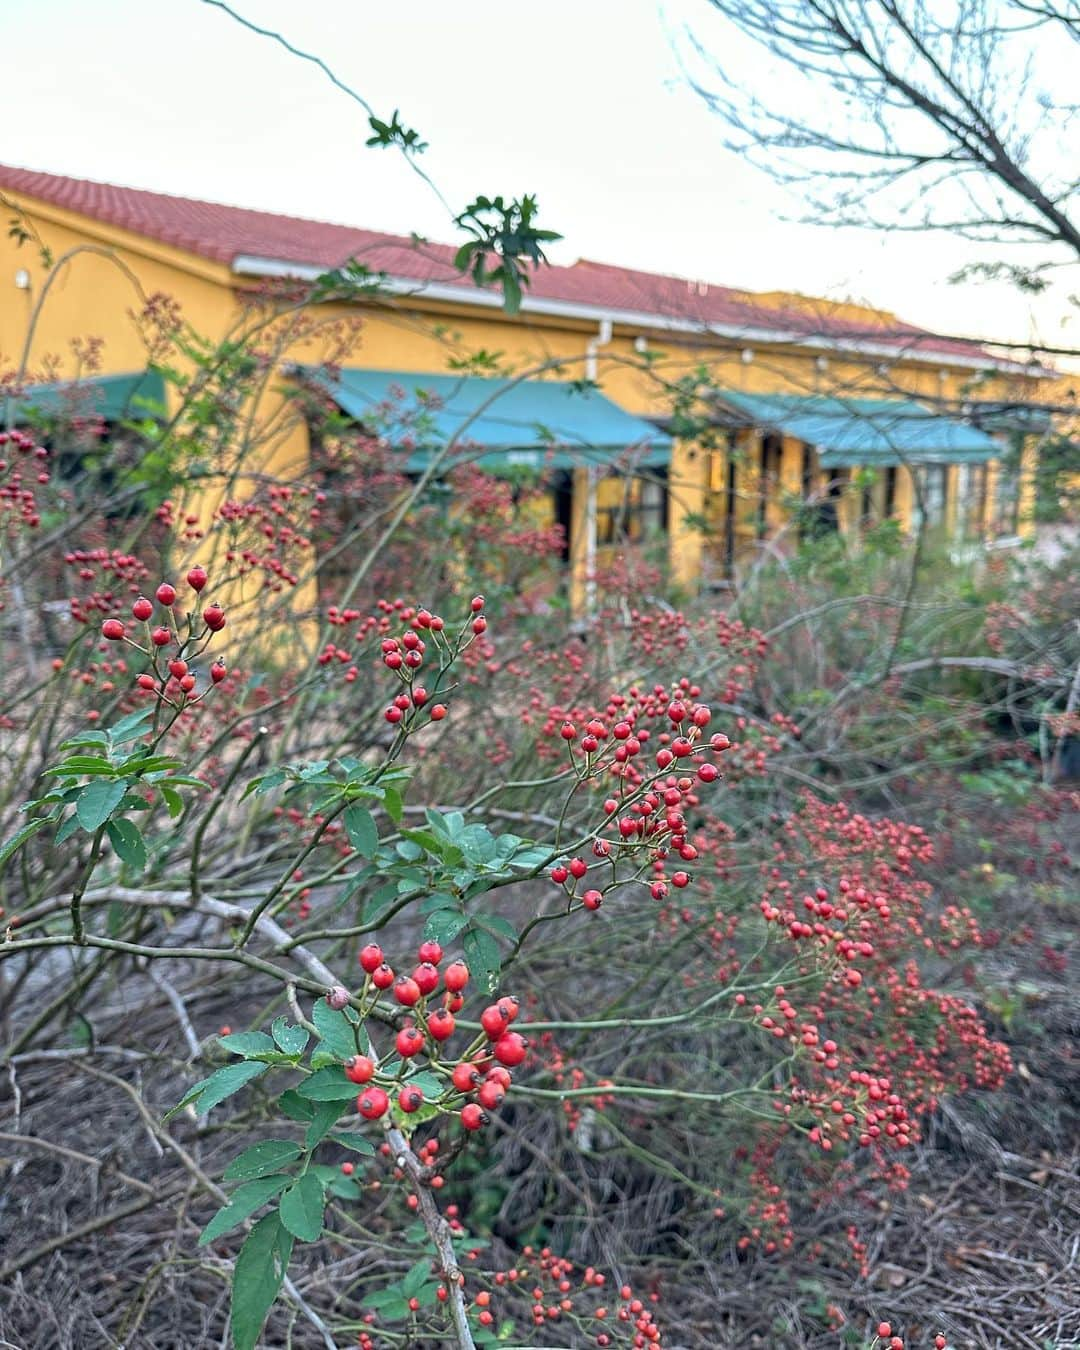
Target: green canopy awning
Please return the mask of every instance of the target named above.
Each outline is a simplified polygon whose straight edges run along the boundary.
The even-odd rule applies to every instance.
[[[891,466],[903,463],[981,463],[1001,456],[1003,447],[980,429],[944,415],[915,401],[894,399],[844,399],[819,396],[779,395],[753,395],[717,389],[715,399],[734,413],[736,421],[790,436],[816,447],[822,468],[853,466]]]
[[[531,469],[566,469],[582,465],[658,466],[669,463],[672,440],[650,423],[629,414],[594,389],[567,382],[408,373],[382,370],[344,369],[333,372],[307,367],[296,372],[329,395],[341,410],[408,456],[401,468],[408,472],[422,472],[440,449],[454,439],[455,451],[447,466],[464,459],[500,472],[519,467]]]
[[[166,390],[164,378],[156,370],[148,369],[139,373],[90,376],[79,380],[36,384],[25,387],[21,396],[14,400],[14,423],[24,423],[38,417],[100,417],[108,423],[159,415],[165,404]],[[7,400],[0,394],[0,420],[7,420]]]

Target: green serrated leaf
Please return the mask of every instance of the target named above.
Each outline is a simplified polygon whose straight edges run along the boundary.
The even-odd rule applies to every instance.
[[[459,910],[438,909],[428,917],[424,930],[424,939],[430,941],[435,941],[442,945],[448,944],[465,928],[469,921],[467,916]]]
[[[316,1241],[322,1233],[324,1204],[323,1186],[317,1175],[307,1171],[282,1196],[280,1204],[280,1215],[282,1224],[294,1237],[307,1242]]]
[[[491,933],[501,936],[512,942],[516,942],[518,935],[517,930],[501,915],[475,915],[474,922]]]
[[[384,806],[394,823],[399,825],[403,814],[403,804],[401,796],[397,789],[391,786],[387,785],[384,792]]]
[[[256,1061],[244,1061],[221,1068],[208,1078],[198,1096],[197,1110],[201,1115],[206,1113],[266,1071],[267,1065]]]
[[[240,1224],[264,1203],[282,1190],[293,1179],[287,1175],[274,1175],[247,1182],[236,1189],[231,1196],[228,1204],[220,1208],[205,1227],[198,1240],[198,1245],[203,1246]]]
[[[371,858],[379,848],[379,834],[374,818],[366,808],[354,802],[347,807],[344,813],[344,822],[350,843],[364,858]]]
[[[143,734],[146,728],[144,724],[149,721],[153,714],[153,708],[143,708],[127,716],[106,732],[109,742],[114,746],[118,746],[134,739]]]
[[[166,805],[170,818],[176,819],[182,813],[184,804],[181,796],[175,789],[165,784],[158,784],[157,786]]]
[[[218,1038],[221,1045],[231,1053],[246,1057],[250,1057],[275,1052],[276,1048],[274,1041],[263,1032],[249,1032],[233,1033]]]
[[[353,1024],[343,1011],[333,1009],[323,1000],[319,1000],[313,1005],[312,1020],[318,1032],[324,1047],[344,1061],[356,1054],[356,1042]]]
[[[272,1024],[271,1031],[274,1039],[281,1051],[291,1056],[299,1056],[305,1048],[309,1039],[309,1032],[302,1026],[289,1024],[284,1016],[279,1016]]]
[[[80,824],[85,831],[93,833],[103,825],[125,796],[126,786],[124,780],[96,780],[84,786],[76,800],[76,810]]]
[[[229,1163],[224,1172],[224,1179],[228,1181],[250,1179],[281,1170],[300,1156],[302,1150],[295,1141],[271,1139],[262,1141],[246,1149]]]
[[[30,821],[22,827],[0,847],[0,865],[4,864],[23,844],[49,822],[49,817],[42,817]]]
[[[123,818],[107,821],[107,832],[113,848],[119,858],[126,864],[140,872],[144,870],[147,862],[147,851],[142,835],[133,822]]]
[[[464,935],[463,944],[466,961],[481,990],[486,993],[492,993],[498,988],[501,965],[501,958],[497,942],[486,930],[471,925]]]
[[[276,1211],[265,1216],[251,1230],[237,1258],[234,1270],[231,1305],[232,1334],[234,1350],[255,1350],[264,1322],[282,1284],[292,1251],[293,1237],[283,1226]]]
[[[345,1101],[357,1095],[359,1089],[345,1077],[340,1067],[336,1065],[321,1069],[311,1075],[296,1089],[299,1097],[312,1101]]]
[[[364,1135],[349,1131],[334,1132],[329,1137],[329,1142],[337,1143],[350,1150],[369,1156],[375,1156],[375,1147]]]
[[[320,1101],[305,1134],[305,1147],[309,1152],[327,1135],[343,1112],[343,1104],[340,1100]]]
[[[296,1090],[289,1088],[278,1097],[278,1107],[288,1118],[301,1123],[307,1123],[313,1118],[315,1107],[312,1103],[300,1097]]]

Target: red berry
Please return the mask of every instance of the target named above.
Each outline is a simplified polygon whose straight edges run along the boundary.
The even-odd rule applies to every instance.
[[[447,714],[447,709],[445,705],[437,704],[430,709],[430,719],[435,722],[443,720]]]
[[[550,873],[551,880],[558,885],[563,885],[567,881],[569,874],[567,867],[560,864],[553,868]]]
[[[155,593],[159,603],[167,607],[171,607],[175,603],[176,597],[176,589],[170,584],[164,582],[160,584]]]
[[[520,1000],[515,996],[504,996],[497,1000],[496,1006],[502,1011],[508,1022],[514,1022],[520,1011]]]
[[[132,607],[132,613],[134,618],[140,621],[145,621],[149,619],[153,612],[153,606],[151,601],[145,597],[140,596],[134,603]]]
[[[458,960],[450,964],[444,973],[444,982],[447,990],[453,993],[458,993],[466,987],[469,979],[469,971],[465,962]]]
[[[421,997],[421,989],[415,979],[403,976],[394,983],[394,998],[404,1006],[414,1006]]]
[[[207,572],[200,566],[196,565],[188,571],[186,579],[190,587],[197,592],[201,592],[207,583],[208,577]]]
[[[343,1175],[347,1177],[352,1176],[355,1169],[354,1163],[349,1162],[345,1162],[341,1164],[340,1169]]]
[[[226,616],[220,605],[212,604],[203,611],[203,619],[210,631],[217,632],[224,628],[226,624]]]
[[[436,967],[429,962],[423,962],[414,969],[412,977],[419,989],[421,994],[426,996],[434,991],[439,982],[439,976]]]
[[[424,1046],[424,1036],[422,1031],[414,1026],[406,1026],[399,1031],[395,1039],[395,1044],[398,1054],[403,1058],[410,1058],[420,1053]]]
[[[497,1005],[490,1005],[481,1015],[481,1026],[489,1039],[496,1040],[503,1036],[508,1025],[509,1019],[504,1010]]]
[[[371,1120],[381,1117],[389,1107],[389,1096],[381,1087],[370,1087],[356,1099],[356,1107],[359,1114],[365,1118]]]
[[[883,1338],[887,1338],[891,1336],[892,1332],[891,1323],[884,1321],[877,1326],[877,1335]]]
[[[486,1071],[485,1080],[497,1083],[503,1088],[504,1092],[509,1090],[512,1083],[512,1078],[508,1069],[500,1064],[494,1064]]]
[[[142,673],[136,679],[136,684],[141,688],[145,690],[154,690],[156,686],[154,678],[146,673]]]
[[[455,1066],[452,1075],[453,1086],[458,1091],[464,1093],[472,1091],[479,1080],[479,1075],[474,1065],[465,1061]]]
[[[362,948],[359,954],[359,961],[362,968],[369,974],[374,972],[384,961],[384,953],[379,945],[372,943]]]
[[[566,720],[562,725],[560,732],[560,736],[567,741],[571,741],[575,739],[577,734],[576,729],[572,721]]]
[[[218,684],[226,678],[227,669],[223,661],[218,660],[213,663],[210,668],[210,673],[211,679],[214,684]]]
[[[583,878],[588,870],[588,866],[581,858],[575,858],[571,860],[568,868],[570,875],[576,879]]]
[[[485,601],[483,595],[476,595],[471,599],[470,606],[472,612],[477,613],[483,609]]]
[[[107,640],[114,641],[122,640],[125,636],[125,627],[123,623],[116,619],[106,619],[102,625],[102,634]]]
[[[678,871],[671,878],[671,884],[678,888],[684,888],[690,884],[690,877],[686,872]]]
[[[591,889],[584,893],[582,897],[582,902],[585,908],[594,911],[599,909],[602,903],[603,895],[599,890]]]
[[[499,1108],[505,1098],[505,1091],[500,1084],[492,1080],[488,1080],[482,1084],[477,1093],[477,1098],[480,1105],[487,1110],[495,1110]]]
[[[476,1103],[468,1103],[461,1109],[461,1122],[465,1129],[473,1131],[478,1130],[488,1123],[488,1118],[481,1107]]]
[[[703,782],[710,783],[716,780],[719,776],[719,770],[714,764],[708,763],[701,764],[697,771],[698,778]]]
[[[371,973],[372,982],[379,990],[386,990],[393,984],[395,976],[393,970],[387,963],[383,962],[375,971]]]
[[[512,1068],[518,1065],[526,1058],[527,1046],[525,1039],[519,1034],[515,1032],[508,1032],[493,1044],[493,1053],[500,1063],[508,1067]]]
[[[160,625],[154,629],[151,634],[151,640],[154,645],[161,647],[168,645],[173,638],[169,629]]]
[[[179,682],[182,690],[187,693],[191,693],[194,689],[196,685],[196,678],[193,674],[189,674],[181,678]]]
[[[178,658],[174,658],[168,662],[168,668],[171,675],[178,680],[183,678],[188,672],[188,666],[186,661]]]
[[[418,956],[421,963],[428,963],[436,966],[441,962],[443,955],[443,950],[439,943],[432,941],[426,941],[419,947]]]
[[[488,627],[486,618],[481,615],[475,619],[472,624],[472,631],[478,635],[484,633]]]
[[[433,1039],[440,1042],[449,1038],[455,1030],[455,1019],[447,1009],[438,1009],[429,1014],[427,1021],[428,1030]]]
[[[392,724],[396,724],[401,722],[403,718],[403,712],[395,706],[391,705],[385,710],[384,715],[386,721]]]
[[[413,1113],[423,1105],[424,1095],[421,1087],[405,1085],[399,1093],[397,1100],[399,1108],[406,1113]]]
[[[344,1070],[347,1078],[352,1082],[358,1084],[367,1083],[373,1077],[376,1067],[374,1061],[367,1056],[357,1055],[345,1061]]]

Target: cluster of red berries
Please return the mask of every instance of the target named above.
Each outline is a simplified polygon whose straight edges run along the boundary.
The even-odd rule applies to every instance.
[[[646,882],[653,900],[664,901],[671,886],[680,891],[691,883],[691,874],[679,867],[668,874],[667,860],[674,851],[682,863],[691,863],[698,858],[698,848],[688,837],[688,824],[684,808],[698,805],[697,786],[715,782],[721,775],[715,763],[703,757],[703,734],[712,716],[709,708],[674,697],[666,704],[666,716],[674,731],[659,733],[660,748],[655,752],[655,770],[634,764],[651,733],[625,715],[610,725],[597,718],[589,721],[579,739],[577,726],[567,719],[559,732],[572,751],[575,742],[586,759],[579,773],[583,780],[609,770],[619,781],[620,797],[610,796],[603,802],[610,837],[599,831],[593,841],[593,853],[601,866],[645,849],[654,877]],[[551,881],[565,890],[572,903],[578,882],[584,880],[591,867],[582,857],[558,863],[550,872]],[[590,886],[579,895],[582,907],[594,911],[600,908],[606,891]],[[724,733],[715,733],[706,745],[709,750],[720,754],[732,744]],[[695,775],[667,773],[669,767],[685,764],[696,769]],[[611,881],[608,890],[622,883]]]
[[[871,1348],[873,1350],[880,1344],[882,1350],[904,1350],[905,1342],[902,1337],[893,1334],[891,1323],[882,1320],[876,1328],[876,1335]],[[942,1333],[936,1333],[933,1342],[934,1350],[947,1350],[947,1337]]]
[[[8,475],[0,481],[0,512],[8,513],[30,529],[40,524],[40,514],[33,487],[26,485],[32,481],[40,486],[49,483],[49,474],[43,466],[49,452],[27,433],[17,429],[10,432],[0,432],[0,475]],[[18,460],[13,465],[4,457],[11,449],[19,455],[38,460],[38,471],[29,478]]]
[[[171,613],[178,599],[177,587],[164,581],[156,589],[155,600],[166,612],[162,621],[152,625],[156,606],[148,597],[139,595],[131,609],[133,620],[144,626],[147,642],[145,646],[133,637],[131,626],[118,618],[105,619],[101,629],[102,636],[110,642],[125,642],[150,657],[152,671],[141,672],[134,681],[138,689],[152,693],[172,707],[196,702],[203,696],[196,694],[197,677],[186,658],[201,654],[209,640],[226,626],[226,614],[218,603],[208,604],[202,611],[203,628],[199,632],[193,615],[188,615],[188,636],[182,637]],[[193,566],[186,575],[187,583],[197,595],[205,588],[209,576],[201,566]],[[226,677],[227,669],[220,657],[210,665],[209,674],[212,685],[220,684]],[[168,657],[166,649],[174,646],[176,653]]]
[[[438,942],[425,941],[418,950],[418,963],[409,974],[396,975],[378,944],[368,943],[358,954],[365,977],[360,1006],[370,997],[372,1007],[380,994],[388,991],[399,1008],[408,1011],[395,1035],[394,1052],[380,1060],[360,1053],[346,1061],[344,1071],[348,1080],[364,1087],[356,1102],[358,1114],[371,1121],[380,1118],[389,1111],[393,1090],[398,1110],[410,1116],[428,1104],[442,1113],[459,1112],[462,1127],[475,1132],[489,1122],[486,1112],[500,1108],[512,1082],[511,1070],[522,1064],[528,1050],[525,1038],[510,1027],[519,1015],[519,1000],[506,995],[485,1009],[480,1018],[482,1032],[460,1056],[448,1057],[445,1046],[457,1029],[456,1015],[464,1005],[464,992],[471,975],[464,960],[452,961],[440,972],[444,951]],[[437,1094],[404,1077],[404,1067],[424,1056],[429,1069],[442,1080]]]

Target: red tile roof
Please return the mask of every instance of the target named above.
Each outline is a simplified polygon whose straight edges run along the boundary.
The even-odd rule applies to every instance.
[[[417,244],[405,237],[0,165],[0,190],[16,192],[229,266],[241,255],[330,269],[354,257],[376,271],[415,282],[436,282],[472,290],[472,284],[453,268],[454,249],[449,245]],[[534,275],[527,295],[603,311],[621,310],[701,324],[868,344],[904,351],[964,356],[984,355],[976,344],[932,334],[884,315],[855,320],[842,315],[829,301],[806,301],[790,306],[765,305],[750,292],[584,260],[569,266],[540,268]]]

